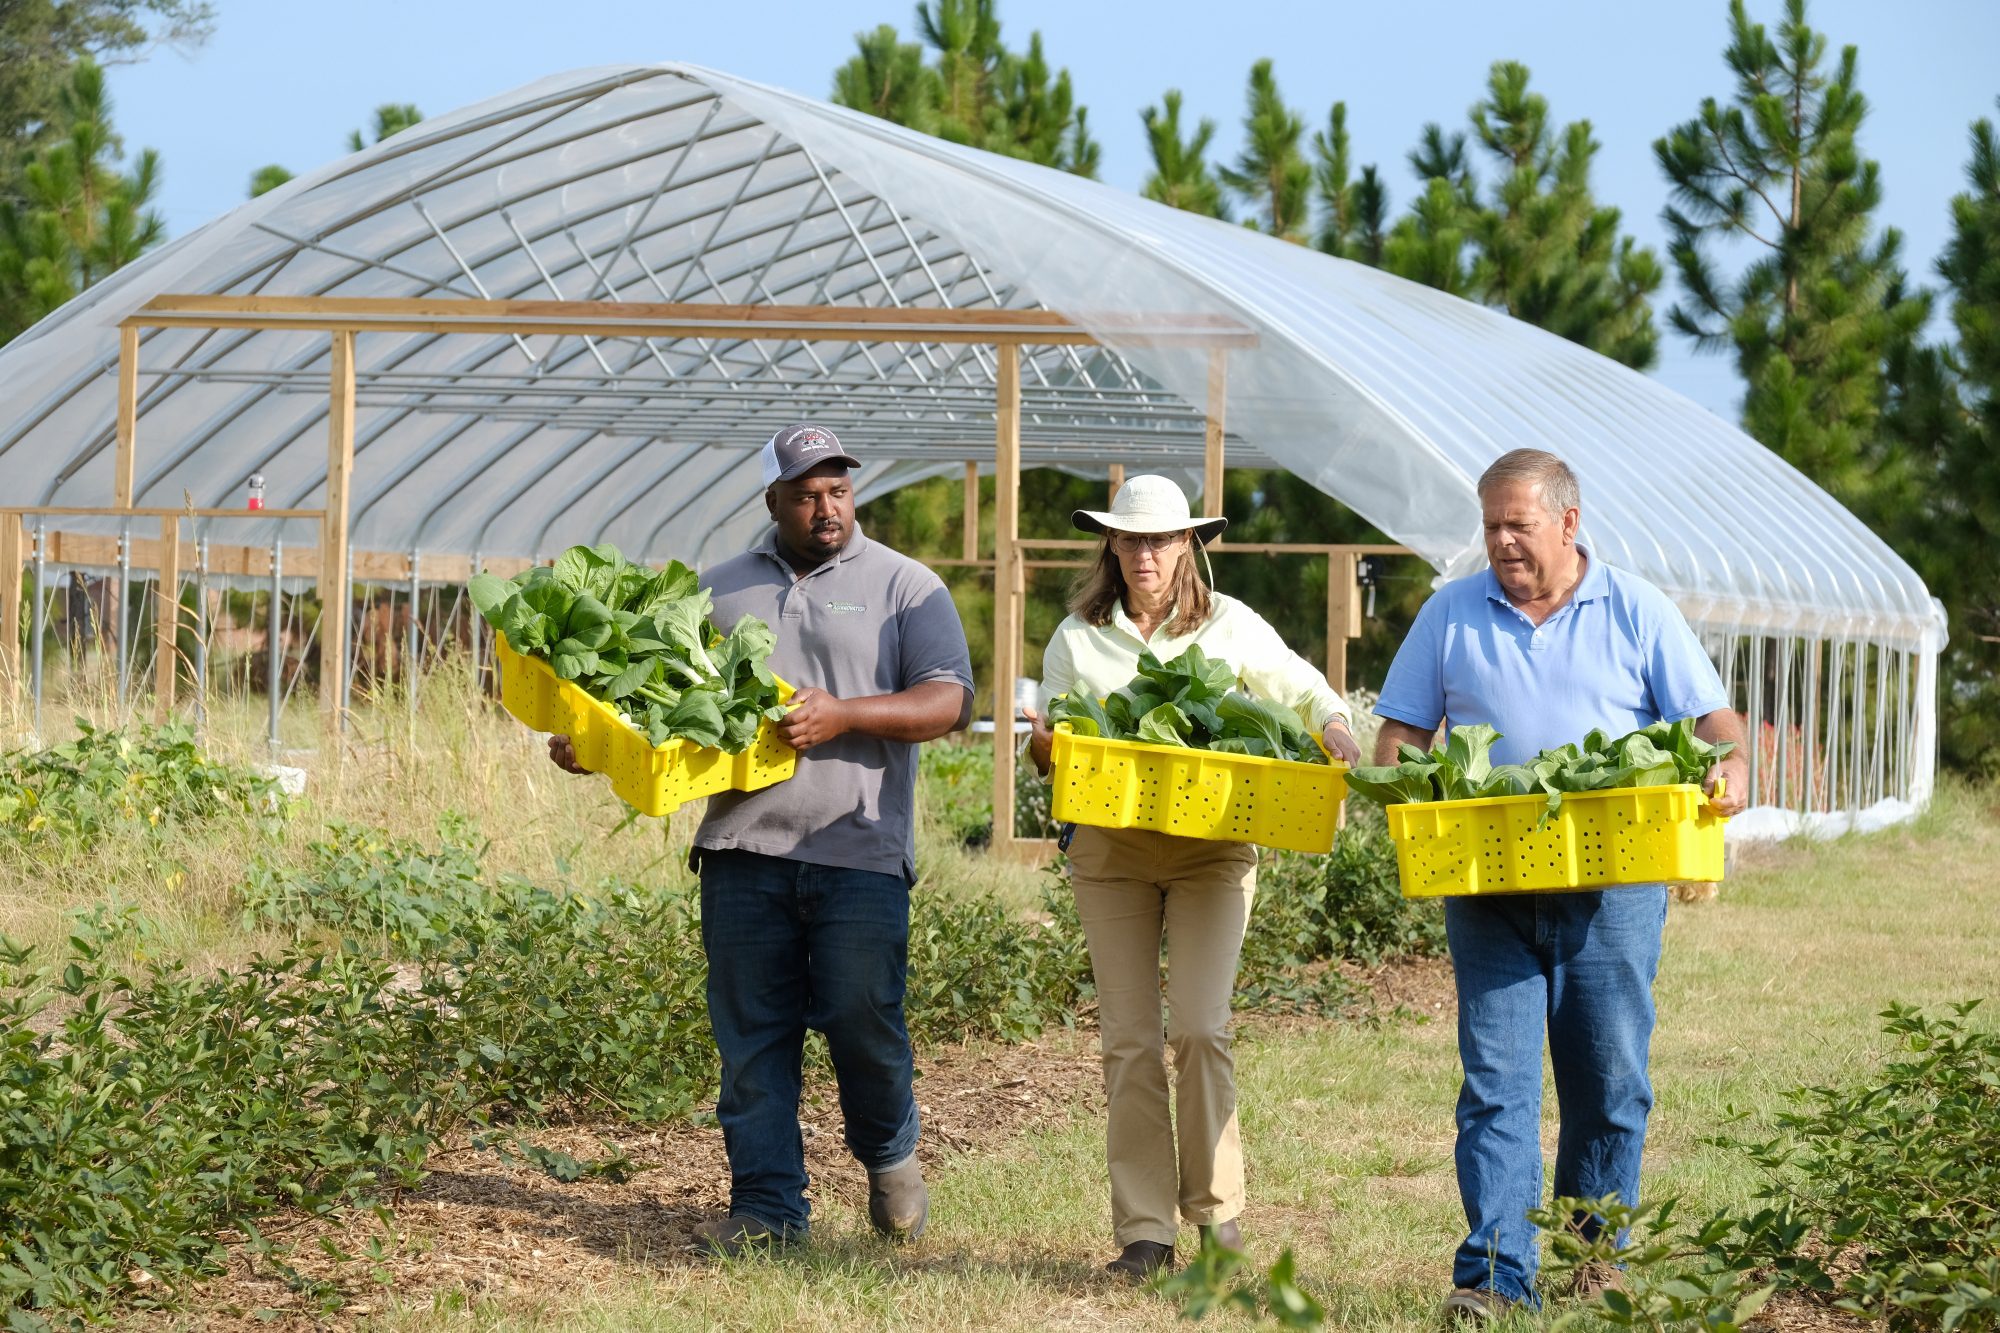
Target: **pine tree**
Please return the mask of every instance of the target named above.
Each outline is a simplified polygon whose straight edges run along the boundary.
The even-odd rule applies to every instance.
[[[932,123],[936,115],[939,88],[937,75],[924,64],[924,50],[918,43],[904,42],[893,25],[883,24],[871,32],[856,35],[857,54],[836,72],[833,102],[902,125],[918,128]]]
[[[1382,267],[1396,275],[1462,297],[1474,296],[1473,273],[1468,251],[1476,214],[1449,176],[1435,176],[1428,179],[1424,192],[1413,202],[1410,212],[1397,221],[1386,239],[1382,255]]]
[[[84,57],[108,64],[140,59],[149,48],[164,45],[185,51],[199,46],[213,32],[214,6],[202,0],[0,0],[0,202],[21,203],[25,197],[21,178],[27,162],[66,135],[68,123],[60,108],[61,99],[73,80],[73,64]]]
[[[1470,283],[1483,301],[1637,369],[1650,367],[1658,356],[1649,298],[1664,278],[1654,254],[1619,233],[1620,212],[1594,204],[1589,173],[1599,147],[1586,120],[1556,128],[1545,98],[1529,91],[1530,72],[1520,63],[1502,61],[1490,70],[1487,98],[1472,109],[1474,136],[1493,158],[1497,179],[1471,227],[1479,248]]]
[[[1703,350],[1733,349],[1746,387],[1744,428],[1865,517],[1875,519],[1876,478],[1895,470],[1894,444],[1878,427],[1885,399],[1884,362],[1898,344],[1913,340],[1929,312],[1925,295],[1906,291],[1895,229],[1874,234],[1872,215],[1882,196],[1878,165],[1860,155],[1856,139],[1869,108],[1857,85],[1857,51],[1849,45],[1829,70],[1826,38],[1807,23],[1805,0],[1789,0],[1775,38],[1749,20],[1742,0],[1732,0],[1726,61],[1737,81],[1729,103],[1704,98],[1697,115],[1655,143],[1655,157],[1674,190],[1664,217],[1672,239],[1670,252],[1686,298],[1670,310],[1670,323]],[[1725,241],[1749,247],[1754,257],[1733,282],[1717,271],[1715,249]]]
[[[148,208],[158,188],[160,172],[158,155],[151,149],[140,152],[130,171],[121,171],[122,144],[112,127],[111,106],[102,68],[88,58],[77,62],[54,110],[63,134],[23,165],[21,202],[0,202],[0,342],[8,339],[164,239],[163,219]]]
[[[1971,126],[1966,190],[1951,200],[1952,232],[1935,269],[1947,285],[1955,348],[1923,350],[1916,363],[1891,379],[1901,391],[1890,404],[1902,438],[1929,448],[1930,501],[1903,546],[1947,608],[1950,636],[1941,663],[1943,714],[1940,739],[1947,762],[1988,774],[2000,769],[2000,141],[1993,121],[1981,119]]]
[[[1178,88],[1165,91],[1161,107],[1147,106],[1140,115],[1147,133],[1153,168],[1142,187],[1143,196],[1179,209],[1227,220],[1228,211],[1221,187],[1205,157],[1217,128],[1214,121],[1203,117],[1190,136],[1183,138],[1180,116],[1184,98]]]
[[[247,195],[251,198],[256,198],[287,183],[294,178],[294,174],[287,168],[279,164],[269,164],[252,172]]]
[[[370,143],[380,143],[421,121],[424,117],[415,104],[384,104],[377,107],[374,116],[373,139],[365,141],[361,129],[351,131],[347,140],[348,152],[355,153],[362,151]]]
[[[1101,163],[1101,147],[1089,134],[1087,108],[1077,104],[1069,71],[1050,68],[1039,33],[1032,33],[1026,53],[1013,53],[1004,44],[995,0],[924,0],[915,12],[921,43],[905,43],[889,24],[856,36],[856,54],[835,71],[832,101],[934,136],[1095,178]],[[925,65],[926,46],[935,58]]]
[[[1344,102],[1333,103],[1327,129],[1315,132],[1313,140],[1313,174],[1317,197],[1319,220],[1315,243],[1322,252],[1379,266],[1383,260],[1388,194],[1373,163],[1362,168],[1358,179],[1351,179],[1351,148],[1346,124],[1347,108]]]
[[[420,122],[424,117],[416,105],[406,104],[381,104],[374,112],[373,143],[380,143],[407,128]],[[256,170],[250,178],[248,196],[256,198],[292,180],[295,174],[281,164],[270,164]],[[368,144],[359,128],[350,132],[346,142],[347,152],[354,153],[362,151]]]
[[[1222,166],[1220,174],[1224,182],[1262,215],[1262,228],[1272,235],[1297,242],[1304,239],[1314,173],[1303,152],[1304,120],[1284,103],[1273,74],[1273,62],[1267,58],[1255,62],[1250,73],[1246,92],[1245,145],[1234,166]]]
[[[1462,296],[1473,297],[1472,260],[1468,253],[1477,214],[1476,185],[1462,133],[1448,133],[1436,122],[1426,124],[1418,147],[1408,155],[1408,162],[1423,187],[1407,214],[1394,224],[1382,247],[1381,266],[1398,276]]]

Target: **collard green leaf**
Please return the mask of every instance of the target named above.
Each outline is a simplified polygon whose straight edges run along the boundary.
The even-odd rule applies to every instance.
[[[1144,743],[1172,746],[1186,746],[1191,724],[1186,713],[1173,703],[1161,703],[1139,720],[1134,738]]]

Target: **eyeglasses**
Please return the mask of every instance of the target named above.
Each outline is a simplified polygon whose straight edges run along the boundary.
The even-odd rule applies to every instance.
[[[1144,549],[1158,551],[1172,548],[1182,542],[1189,534],[1181,532],[1144,534],[1125,532],[1117,532],[1111,535],[1111,546],[1122,554],[1135,554]]]

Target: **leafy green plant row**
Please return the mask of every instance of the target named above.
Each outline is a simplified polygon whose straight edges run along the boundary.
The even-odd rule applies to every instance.
[[[80,848],[93,845],[116,832],[160,830],[226,816],[261,818],[279,812],[281,797],[273,780],[246,769],[214,760],[203,753],[185,723],[106,730],[79,718],[76,740],[40,749],[18,749],[0,753],[0,846]]]

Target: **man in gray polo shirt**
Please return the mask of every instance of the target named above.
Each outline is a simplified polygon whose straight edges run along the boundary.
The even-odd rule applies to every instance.
[[[804,423],[777,432],[761,452],[766,504],[774,523],[748,551],[705,572],[720,626],[749,613],[767,621],[778,639],[770,667],[799,689],[777,730],[800,754],[794,778],[759,791],[712,796],[690,858],[700,873],[708,1006],[723,1069],[718,1109],[733,1178],[729,1214],[695,1229],[701,1245],[728,1254],[805,1237],[808,1225],[807,1180],[798,1114],[807,1028],[824,1032],[836,1073],[848,1147],[870,1174],[870,1222],[886,1236],[914,1239],[927,1220],[927,1195],[915,1154],[919,1131],[911,1050],[903,1017],[918,743],[964,727],[971,716],[972,683],[967,639],[947,589],[930,569],[866,537],[855,523],[850,469],[860,466],[829,429]],[[567,738],[554,738],[551,756],[569,760]]]

